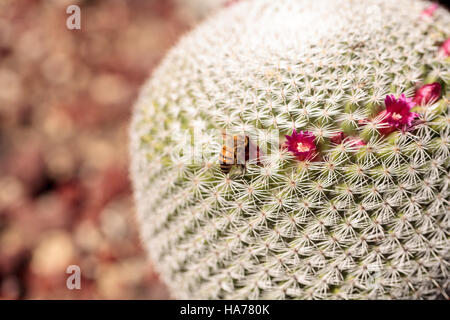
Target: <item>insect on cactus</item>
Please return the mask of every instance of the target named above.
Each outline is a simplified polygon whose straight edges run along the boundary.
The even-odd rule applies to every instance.
[[[423,13],[432,3],[415,0],[318,0],[257,0],[239,2],[207,20],[179,41],[143,88],[136,104],[131,129],[131,172],[142,239],[155,266],[176,298],[239,299],[381,299],[448,298],[450,247],[449,181],[450,153],[450,64],[446,48],[450,34],[450,13],[440,6]],[[245,172],[234,167],[228,174],[222,171],[218,161],[222,144],[216,138],[223,130],[247,135],[262,151],[260,159],[248,159]],[[212,150],[209,154],[186,161],[184,155],[192,150]]]

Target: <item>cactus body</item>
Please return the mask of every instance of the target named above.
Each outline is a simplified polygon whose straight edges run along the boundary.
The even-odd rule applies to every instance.
[[[132,179],[143,243],[164,280],[176,298],[241,299],[347,299],[434,298],[445,295],[449,281],[450,219],[448,199],[450,140],[450,71],[448,59],[438,55],[439,47],[450,35],[450,14],[440,7],[430,18],[420,15],[431,3],[411,0],[317,0],[256,0],[239,3],[211,18],[185,37],[168,55],[144,87],[136,104],[131,131]],[[203,134],[196,142],[198,146],[213,148],[210,156],[188,164],[180,155],[179,146],[189,143],[186,132],[210,132],[223,129],[260,137],[258,144],[267,145],[262,166],[250,160],[244,173],[235,167],[228,176],[221,171],[217,163],[220,145],[210,133]],[[412,128],[383,133],[374,119],[385,109],[384,100],[389,95],[413,97],[419,85],[437,81],[443,86],[440,100],[413,109],[419,116]],[[281,136],[292,134],[294,129],[313,132],[320,154],[320,159],[300,161],[288,150],[272,148]],[[333,139],[339,132],[365,142],[359,144]]]

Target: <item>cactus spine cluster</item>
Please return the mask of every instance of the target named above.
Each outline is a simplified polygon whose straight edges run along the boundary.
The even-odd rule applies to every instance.
[[[241,2],[217,14],[182,39],[168,55],[144,87],[136,104],[131,130],[132,177],[142,239],[156,267],[176,298],[237,299],[368,299],[436,298],[448,295],[450,249],[449,176],[450,160],[450,59],[439,53],[439,47],[450,35],[450,14],[440,7],[430,16],[421,14],[431,3],[414,0],[256,0]],[[413,97],[420,85],[434,82],[443,86],[440,99],[412,109],[417,115],[412,128],[383,134],[376,119],[385,108],[386,95]],[[244,173],[235,168],[228,175],[221,172],[218,163],[220,144],[212,133],[224,129],[249,136],[266,146],[261,166],[250,160]],[[313,133],[321,158],[301,161],[285,148],[271,147],[286,135],[291,135],[294,129]],[[180,155],[180,145],[189,145],[191,137],[185,133],[197,130],[203,133],[195,142],[200,148],[211,147],[210,157],[188,162]],[[332,137],[341,132],[364,141],[360,146],[345,140],[334,143]]]

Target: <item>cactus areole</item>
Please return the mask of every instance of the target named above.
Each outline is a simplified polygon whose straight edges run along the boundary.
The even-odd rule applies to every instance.
[[[175,298],[200,299],[429,299],[448,297],[450,248],[449,172],[450,164],[450,61],[440,48],[450,36],[450,13],[440,6],[433,9],[433,14],[424,19],[422,14],[432,3],[418,0],[276,0],[239,1],[217,13],[179,41],[144,86],[136,103],[130,131],[131,173],[142,241],[153,263]],[[218,161],[221,150],[228,150],[231,160],[241,151],[239,147],[223,148],[222,134],[225,130],[229,135],[245,135],[261,152],[261,156],[248,158],[244,171],[234,165],[228,173],[221,172]],[[435,86],[432,96],[422,88],[428,84]]]

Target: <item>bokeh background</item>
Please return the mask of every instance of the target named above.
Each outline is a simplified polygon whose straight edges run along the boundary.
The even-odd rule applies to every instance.
[[[181,35],[201,21],[207,13],[225,4],[225,0],[0,0],[0,299],[165,299],[171,297],[148,261],[140,243],[128,175],[127,133],[132,106],[141,85],[165,54]],[[73,264],[80,266],[82,275],[81,290],[67,290],[66,285],[66,267]],[[66,7],[75,3],[81,7],[81,30],[67,30],[66,25]]]

